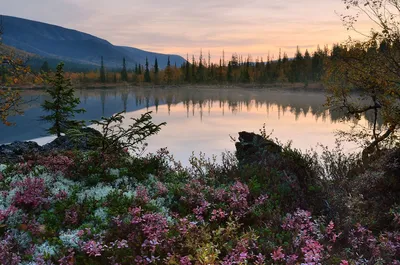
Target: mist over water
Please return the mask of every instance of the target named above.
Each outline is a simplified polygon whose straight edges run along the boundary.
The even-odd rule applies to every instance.
[[[335,130],[346,130],[350,125],[340,122],[340,113],[327,111],[324,107],[325,97],[324,92],[263,90],[257,89],[242,89],[170,88],[166,89],[121,88],[117,89],[102,89],[80,90],[76,92],[81,101],[80,107],[86,109],[86,113],[77,115],[76,118],[88,121],[111,115],[120,111],[126,110],[126,125],[132,117],[136,117],[148,111],[152,111],[153,118],[155,123],[167,122],[159,134],[148,139],[148,144],[147,152],[154,152],[160,148],[167,147],[177,160],[186,161],[192,153],[204,152],[207,156],[218,155],[226,150],[233,151],[234,147],[231,137],[236,138],[239,131],[248,131],[259,132],[265,122],[267,134],[273,131],[272,137],[277,138],[282,142],[293,141],[293,146],[303,150],[313,148],[319,143],[332,147],[335,143]],[[43,123],[39,117],[44,114],[39,105],[47,98],[42,91],[23,91],[23,98],[32,102],[24,105],[24,115],[10,118],[17,125],[9,127],[0,124],[0,143],[6,143],[18,140],[28,140],[47,136],[46,131],[48,124]],[[359,123],[368,126],[368,118],[363,117]],[[354,145],[349,144],[344,147],[350,151],[354,149]]]

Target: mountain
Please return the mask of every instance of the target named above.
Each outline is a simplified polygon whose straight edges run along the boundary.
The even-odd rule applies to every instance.
[[[117,46],[105,40],[86,33],[49,24],[10,16],[3,16],[3,26],[4,30],[3,39],[4,44],[39,56],[50,60],[70,62],[82,66],[86,66],[90,68],[96,68],[100,66],[101,56],[103,56],[105,66],[109,68],[121,68],[122,64],[122,60],[125,56],[128,68],[133,68],[136,63],[145,64],[146,56],[151,66],[157,57],[160,68],[167,66],[167,59],[168,55],[150,52],[131,47]],[[176,63],[179,67],[186,60],[179,55],[170,55],[171,65]]]

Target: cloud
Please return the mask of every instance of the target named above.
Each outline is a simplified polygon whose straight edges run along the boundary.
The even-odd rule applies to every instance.
[[[94,0],[13,0],[2,6],[2,13],[43,21],[83,31],[108,40],[114,44],[135,47],[159,52],[185,54],[198,53],[200,49],[209,50],[214,54],[213,59],[218,59],[223,48],[227,53],[234,52],[256,56],[265,55],[269,52],[277,55],[280,48],[287,50],[289,54],[294,53],[297,45],[304,48],[310,48],[343,41],[349,33],[342,27],[339,16],[335,14],[335,10],[340,13],[344,8],[341,0],[287,0],[283,1],[243,0],[151,0],[145,1],[129,0],[98,1]]]

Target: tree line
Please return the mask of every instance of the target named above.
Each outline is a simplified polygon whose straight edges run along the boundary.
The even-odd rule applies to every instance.
[[[302,83],[307,84],[311,82],[319,82],[324,74],[324,63],[330,56],[330,50],[326,47],[322,50],[319,46],[316,51],[311,54],[307,49],[303,54],[298,47],[294,58],[289,58],[286,53],[280,53],[278,59],[274,59],[268,56],[266,60],[259,58],[253,60],[251,56],[245,58],[234,53],[229,60],[225,60],[224,55],[221,58],[218,63],[211,62],[211,57],[209,53],[206,60],[201,51],[198,58],[187,56],[186,61],[181,65],[171,65],[169,58],[167,65],[164,69],[159,69],[157,58],[151,64],[146,57],[146,64],[136,64],[129,70],[123,57],[121,71],[110,70],[109,72],[104,66],[103,58],[101,58],[101,68],[89,77],[86,73],[82,73],[79,79],[83,82],[90,82],[99,81],[103,83],[129,82],[133,83],[172,84],[207,84],[230,83],[257,83],[262,84],[285,83]]]
[[[182,65],[171,64],[169,56],[167,65],[163,70],[159,66],[157,58],[151,63],[147,58],[144,64],[137,63],[128,67],[125,58],[122,58],[122,63],[120,69],[107,69],[102,55],[100,59],[100,68],[94,71],[77,72],[68,74],[72,81],[82,83],[102,83],[107,84],[124,82],[136,84],[147,83],[157,85],[200,84],[224,84],[229,83],[233,84],[246,83],[271,84],[278,83],[302,83],[306,84],[321,81],[324,74],[326,61],[331,57],[331,51],[326,46],[322,49],[318,46],[316,51],[311,53],[307,50],[303,53],[298,48],[293,58],[289,58],[287,53],[280,53],[277,59],[268,56],[265,61],[262,57],[253,60],[251,56],[244,57],[235,53],[226,61],[224,52],[218,63],[211,62],[211,56],[208,52],[208,58],[206,59],[201,52],[197,59],[193,54],[190,59],[188,54],[186,60]],[[39,71],[47,73],[52,70],[45,61]]]

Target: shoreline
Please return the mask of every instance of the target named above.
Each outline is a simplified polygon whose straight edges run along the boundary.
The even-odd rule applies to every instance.
[[[307,91],[324,92],[325,88],[322,83],[312,83],[307,86],[301,83],[297,83],[271,84],[260,84],[256,83],[246,84],[185,84],[165,85],[143,84],[120,83],[112,84],[92,83],[94,84],[73,84],[74,88],[78,90],[104,89],[127,88],[157,89],[169,89],[173,88],[196,89],[259,89],[274,90],[297,91]],[[29,90],[43,90],[49,87],[48,86],[30,85],[24,85],[20,86],[11,86],[10,88],[14,90],[28,91]]]

